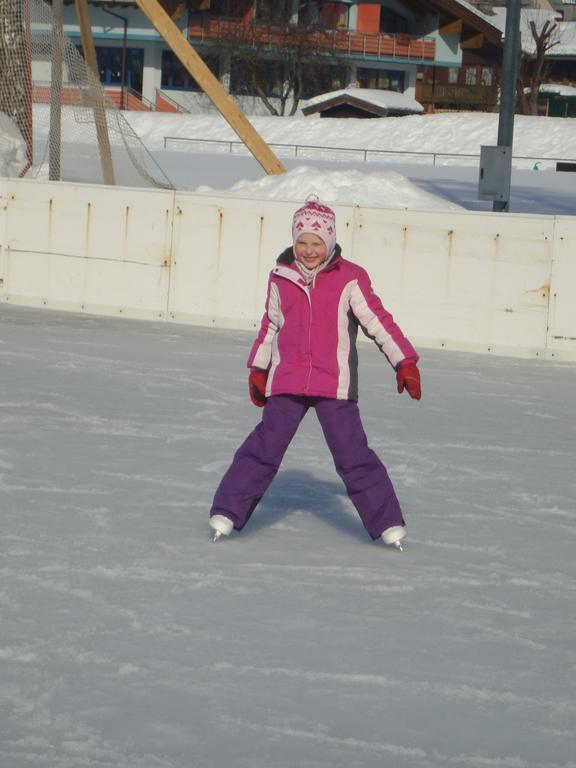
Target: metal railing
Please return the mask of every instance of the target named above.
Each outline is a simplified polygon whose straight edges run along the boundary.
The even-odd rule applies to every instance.
[[[332,147],[316,145],[277,143],[267,143],[272,150],[280,150],[279,154],[290,157],[311,159],[314,155],[318,159],[337,154],[344,158],[357,159],[365,162],[369,160],[388,159],[406,160],[413,157],[424,162],[429,158],[432,166],[438,165],[437,159],[442,158],[457,160],[467,159],[480,160],[480,153],[469,153],[431,152],[412,150],[386,150],[343,147]],[[202,151],[211,152],[215,150],[229,154],[250,154],[243,141],[237,140],[224,140],[168,136],[164,136],[164,149],[169,150],[170,144],[179,145],[187,145],[193,152],[192,145],[197,145]],[[541,156],[525,156],[513,155],[513,160],[530,162],[534,163],[533,170],[541,170],[538,166],[544,163],[569,162],[576,162],[570,158]]]
[[[156,88],[156,97],[164,100],[179,113],[186,114],[190,114],[190,110],[186,108],[180,104],[174,99],[165,93],[167,92],[160,88]],[[157,111],[162,111],[157,108],[156,106]]]
[[[330,29],[310,28],[303,31],[296,26],[259,22],[248,24],[239,18],[212,16],[202,17],[189,16],[188,36],[204,43],[226,41],[253,47],[288,48],[304,44],[307,48],[322,51],[330,51],[335,55],[399,59],[423,62],[434,61],[436,40],[430,36],[420,36],[401,33],[368,33],[350,29]]]

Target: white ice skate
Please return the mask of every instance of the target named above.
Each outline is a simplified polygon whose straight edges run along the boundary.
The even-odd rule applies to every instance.
[[[223,536],[229,536],[233,528],[233,522],[225,516],[216,514],[210,517],[209,524],[213,530],[212,541],[216,542]]]
[[[392,546],[401,551],[403,551],[402,542],[406,535],[406,529],[402,526],[394,526],[385,530],[381,535],[383,542],[387,545]]]

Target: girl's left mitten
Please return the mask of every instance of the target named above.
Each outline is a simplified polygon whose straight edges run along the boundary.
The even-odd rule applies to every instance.
[[[402,362],[398,367],[396,374],[397,380],[397,385],[398,393],[402,393],[405,388],[412,399],[421,400],[421,385],[420,374],[417,365],[412,362]]]
[[[249,392],[252,403],[258,407],[263,407],[265,404],[267,399],[265,395],[268,372],[260,369],[253,368],[250,372],[249,377]]]

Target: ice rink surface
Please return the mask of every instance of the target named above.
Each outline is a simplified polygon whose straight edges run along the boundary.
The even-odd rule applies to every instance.
[[[2,522],[0,601],[0,767],[5,768],[269,768],[572,768],[576,765],[576,364],[422,350],[423,399],[419,404],[397,394],[393,372],[376,348],[365,343],[360,350],[360,407],[370,441],[389,468],[408,521],[409,539],[402,555],[370,540],[344,493],[313,413],[309,413],[274,484],[243,532],[215,545],[209,543],[207,516],[213,492],[240,441],[260,418],[247,399],[245,359],[253,336],[247,333],[64,314],[0,306],[0,479]]]

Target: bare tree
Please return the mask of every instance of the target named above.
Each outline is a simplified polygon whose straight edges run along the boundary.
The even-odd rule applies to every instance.
[[[329,54],[334,33],[306,22],[295,24],[287,17],[281,18],[277,16],[274,20],[265,24],[231,24],[221,27],[218,46],[221,53],[226,53],[233,59],[235,81],[242,83],[242,89],[258,96],[271,114],[277,116],[286,114],[287,109],[292,116],[297,110],[304,93],[319,92],[330,87],[336,59]]]
[[[538,100],[540,88],[548,76],[550,65],[546,57],[548,52],[559,43],[557,32],[558,24],[552,20],[548,20],[539,28],[534,20],[529,22],[529,27],[534,45],[534,51],[530,53],[522,51],[520,58],[518,80],[518,110],[520,114],[531,115],[538,115]]]

